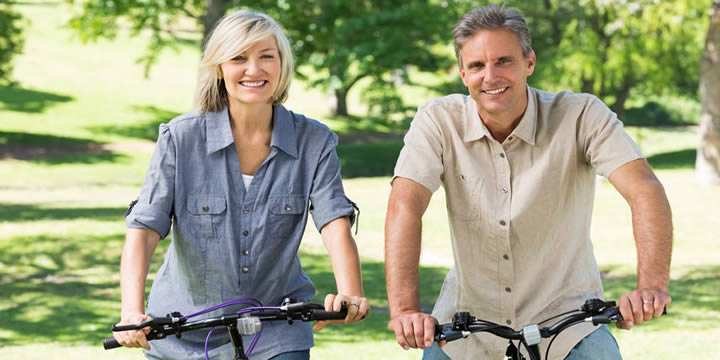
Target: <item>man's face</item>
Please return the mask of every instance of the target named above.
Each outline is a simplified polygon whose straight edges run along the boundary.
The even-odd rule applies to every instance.
[[[460,73],[464,83],[468,88],[471,97],[477,102],[479,115],[501,118],[505,115],[520,116],[524,111],[527,103],[526,94],[526,78],[533,73],[535,62],[535,55],[533,51],[527,58],[523,56],[521,45],[519,38],[509,30],[503,29],[495,30],[481,30],[468,39],[461,49],[462,60],[463,64]]]

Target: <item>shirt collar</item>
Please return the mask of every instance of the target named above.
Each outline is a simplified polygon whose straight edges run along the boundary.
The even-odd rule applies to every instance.
[[[526,86],[527,90],[528,103],[522,118],[512,133],[530,145],[535,145],[535,137],[537,118],[537,106],[535,97],[529,86]],[[470,97],[468,97],[469,101],[466,108],[465,125],[465,132],[464,141],[469,142],[481,139],[484,137],[491,137],[490,132],[480,118],[477,109],[477,103]]]
[[[273,128],[271,142],[271,147],[276,147],[280,150],[295,158],[298,158],[297,143],[296,131],[293,119],[293,114],[281,105],[275,105],[273,108]]]
[[[275,105],[273,108],[273,127],[270,147],[276,147],[294,158],[298,158],[297,149],[296,132],[291,113],[281,105]],[[206,148],[208,154],[222,149],[234,143],[232,132],[229,121],[228,109],[226,108],[217,112],[210,112],[206,113],[206,131],[207,135]]]
[[[232,133],[229,121],[228,109],[226,108],[217,112],[209,112],[205,113],[206,120],[205,122],[207,138],[206,139],[206,150],[208,154],[218,151],[234,143],[234,139]]]

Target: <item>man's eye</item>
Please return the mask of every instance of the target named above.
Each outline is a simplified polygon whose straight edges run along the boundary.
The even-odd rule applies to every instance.
[[[503,64],[512,62],[511,59],[507,58],[501,58],[500,60],[500,64],[501,63]]]

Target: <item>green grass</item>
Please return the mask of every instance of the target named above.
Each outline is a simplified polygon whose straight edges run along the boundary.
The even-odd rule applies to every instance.
[[[16,7],[31,21],[25,55],[18,57],[15,77],[21,84],[20,88],[0,87],[0,149],[13,155],[0,159],[0,349],[3,358],[41,359],[138,359],[138,351],[123,349],[106,352],[99,345],[119,316],[119,259],[125,231],[123,216],[128,202],[137,196],[150,156],[148,143],[156,138],[157,125],[190,108],[198,50],[183,44],[179,53],[164,53],[148,79],[142,78],[143,67],[133,62],[144,50],[144,40],[120,36],[118,41],[83,45],[73,40],[71,33],[60,27],[67,14],[60,2],[23,2]],[[693,185],[696,135],[693,128],[628,128],[628,132],[636,139],[665,186],[674,212],[675,238],[671,291],[674,301],[666,317],[626,332],[614,330],[626,359],[714,358],[720,336],[720,270],[717,259],[720,249],[715,230],[720,201],[720,188],[701,188]],[[376,126],[360,116],[345,121],[327,116],[325,94],[295,81],[287,107],[325,122],[346,139],[338,148],[347,194],[361,206],[360,231],[356,238],[362,261],[365,292],[373,307],[371,316],[361,323],[344,327],[330,327],[317,334],[313,358],[325,359],[339,354],[349,359],[418,359],[419,351],[402,351],[386,328],[388,317],[383,265],[383,230],[391,170],[402,144],[398,134],[381,138],[371,132],[397,130],[391,125]],[[591,235],[609,299],[633,288],[635,256],[628,206],[607,181],[599,181]],[[425,215],[421,275],[421,300],[424,308],[430,310],[452,260],[443,189],[435,194]],[[334,279],[321,239],[310,222],[301,250],[301,261],[318,289],[318,302],[325,293],[334,291]],[[405,88],[402,95],[420,102],[430,95],[417,88]],[[168,242],[162,242],[152,262],[152,272],[158,269]],[[355,93],[350,100],[351,111],[362,116],[364,108]],[[680,104],[681,112],[691,112],[694,106]],[[45,156],[32,155],[35,149],[46,149]]]

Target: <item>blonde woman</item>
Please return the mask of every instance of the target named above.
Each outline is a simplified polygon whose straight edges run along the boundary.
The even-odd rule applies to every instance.
[[[316,291],[302,269],[297,252],[309,213],[321,235],[332,262],[338,293],[326,295],[325,304],[327,311],[339,311],[342,302],[348,303],[348,315],[342,323],[356,322],[369,313],[369,303],[363,296],[358,252],[350,230],[354,217],[354,204],[345,196],[340,177],[340,165],[335,150],[337,138],[325,125],[288,110],[281,105],[287,97],[293,68],[293,60],[289,42],[276,22],[265,14],[239,10],[221,18],[207,42],[202,58],[196,99],[197,110],[180,116],[161,126],[157,145],[138,200],[129,208],[126,220],[128,230],[121,260],[122,324],[136,323],[176,310],[188,314],[236,297],[253,297],[268,305],[277,305],[286,297],[309,299]],[[308,359],[313,342],[312,329],[308,323],[273,322],[265,325],[252,355],[253,359]],[[178,339],[173,337],[148,344],[143,331],[127,331],[114,335],[120,344],[130,347],[144,347],[147,358],[204,359],[207,331],[191,332]],[[145,285],[150,259],[157,245],[172,229],[172,241],[150,292],[145,312]],[[232,358],[233,351],[228,334],[216,330],[208,340],[209,356],[218,359]],[[326,323],[316,323],[315,330],[321,329]]]

